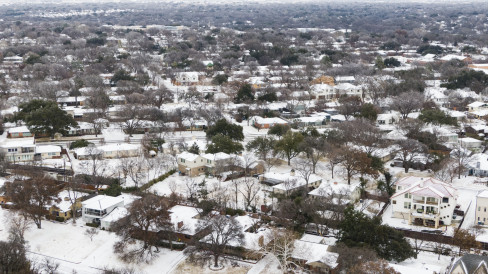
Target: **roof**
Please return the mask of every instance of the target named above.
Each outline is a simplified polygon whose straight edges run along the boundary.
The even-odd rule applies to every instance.
[[[94,149],[91,147],[85,147],[79,148],[75,150],[76,154],[81,155],[89,155],[95,153],[103,152],[118,151],[127,151],[136,150],[140,149],[140,145],[138,144],[116,143],[118,144],[111,144],[100,146],[94,147]]]
[[[475,272],[479,267],[483,266],[487,268],[488,261],[488,257],[474,254],[466,254],[457,260],[456,260],[451,269],[451,270],[450,274],[458,265],[461,265],[463,270],[464,270],[464,273],[475,273]]]
[[[184,152],[183,152],[177,155],[177,158],[180,158],[185,160],[186,161],[194,161],[200,156],[196,154],[194,154],[186,151]]]
[[[27,126],[20,126],[18,127],[14,127],[7,130],[10,133],[19,133],[30,132],[30,131]]]
[[[258,116],[254,116],[256,117],[253,117],[254,122],[256,122],[259,124],[287,124],[289,123],[285,120],[280,118],[275,117],[271,118],[265,118]]]
[[[392,196],[391,198],[397,197],[406,193],[408,193],[419,196],[434,197],[442,198],[445,197],[456,197],[456,189],[448,184],[434,178],[426,178],[420,177],[410,176],[401,179],[395,183],[396,186],[400,186],[404,187],[403,189]]]
[[[477,195],[477,197],[482,198],[488,198],[488,190],[485,190],[481,192]]]
[[[337,259],[338,261],[339,254],[332,252],[327,251],[328,249],[328,245],[319,244],[317,243],[307,242],[300,240],[296,240],[294,243],[294,248],[292,252],[292,257],[301,260],[305,260],[307,264],[318,262],[323,263],[332,268],[336,268],[338,265]]]
[[[200,214],[201,209],[196,208],[188,206],[177,205],[169,209],[171,221],[172,224],[177,228],[179,222],[183,222],[183,229],[184,229],[183,233],[189,235],[194,235],[197,231],[198,227],[199,219],[195,218]]]
[[[99,195],[82,202],[82,206],[85,208],[89,208],[101,210],[106,209],[112,206],[116,205],[120,203],[124,204],[124,200],[121,196],[115,197],[103,195]]]
[[[115,208],[110,212],[110,213],[101,219],[101,221],[108,222],[113,222],[117,221],[122,218],[128,215],[128,211],[125,207],[121,207],[119,206]]]
[[[44,145],[40,146],[36,146],[36,153],[42,153],[59,152],[59,153],[61,152],[61,148],[60,146],[52,145]]]
[[[7,148],[29,147],[35,147],[35,142],[34,138],[19,138],[15,139],[5,139],[4,141],[0,143],[0,147]]]

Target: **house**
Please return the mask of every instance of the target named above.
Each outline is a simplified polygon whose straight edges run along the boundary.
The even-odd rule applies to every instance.
[[[315,174],[311,174],[308,179],[308,182],[301,176],[296,175],[294,169],[289,173],[282,173],[268,172],[263,174],[260,178],[261,182],[268,185],[272,186],[272,192],[279,194],[287,194],[305,187],[312,189],[318,188],[322,182],[322,178]]]
[[[398,116],[394,114],[390,113],[385,113],[381,114],[378,114],[377,116],[376,123],[379,125],[391,125],[395,123],[395,122],[399,120]]]
[[[359,200],[361,192],[359,188],[356,186],[335,182],[331,183],[327,181],[321,184],[318,188],[314,189],[308,193],[308,196],[321,201],[325,205],[327,205],[328,210],[338,212],[342,212],[347,204]]]
[[[52,145],[44,145],[40,146],[36,146],[35,151],[35,159],[37,160],[56,159],[61,158],[61,148],[60,146]]]
[[[75,96],[70,96],[68,97],[61,97],[57,99],[58,104],[61,106],[74,106],[72,107],[84,106],[87,98],[88,97],[82,96],[73,97]]]
[[[108,214],[102,218],[100,220],[100,227],[101,229],[110,230],[111,225],[115,222],[128,215],[128,211],[125,207],[121,206],[117,206]]]
[[[179,242],[190,242],[195,236],[198,237],[202,231],[202,226],[198,223],[201,222],[200,217],[200,212],[203,210],[193,207],[180,205],[176,205],[169,209],[171,222],[174,227],[175,232]]]
[[[455,217],[453,216],[457,201],[457,196],[456,189],[450,185],[434,178],[427,178],[411,176],[400,179],[395,183],[396,193],[390,198],[392,203],[393,217],[408,220],[409,224],[428,225],[438,228],[441,225],[450,225]]]
[[[35,141],[33,137],[29,138],[15,139],[7,139],[3,140],[0,144],[0,148],[5,154],[5,158],[7,162],[25,162],[34,160],[35,150],[36,144],[35,146]]]
[[[118,144],[110,144],[96,147],[94,146],[90,146],[86,147],[78,148],[74,150],[74,155],[76,159],[81,160],[87,160],[91,159],[91,157],[95,156],[100,157],[104,159],[123,158],[130,157],[136,157],[140,155],[141,151],[141,146],[137,144],[116,143]]]
[[[102,219],[109,214],[117,207],[124,207],[124,199],[121,197],[115,197],[103,195],[99,195],[82,202],[82,220],[87,223],[91,223],[100,224]]]
[[[64,190],[58,193],[58,198],[54,202],[48,209],[49,212],[52,216],[66,220],[72,218],[72,208],[74,208],[77,213],[81,214],[81,207],[82,209],[81,201],[83,197],[88,195],[87,193],[79,192],[72,193],[74,192],[69,193],[68,190]],[[76,201],[73,205],[71,202],[70,197],[76,197]]]
[[[482,147],[483,141],[469,137],[465,137],[467,138],[460,138],[458,141],[462,148],[464,148],[470,150],[474,152],[481,151]]]
[[[321,127],[325,125],[327,121],[330,121],[331,116],[328,114],[324,114],[326,115],[318,116],[320,115],[308,117],[299,117],[294,119],[293,121],[299,128],[316,127]]]
[[[267,129],[273,126],[278,124],[283,125],[288,125],[288,123],[286,120],[279,118],[275,117],[271,118],[265,118],[258,116],[254,116],[252,119],[251,117],[252,125],[255,127],[259,129]]]
[[[199,155],[188,152],[185,151],[177,155],[178,171],[182,174],[187,175],[191,177],[197,176],[206,172],[207,159],[205,159]]]
[[[335,271],[339,265],[338,262],[339,254],[329,251],[329,246],[324,244],[309,242],[301,240],[295,240],[293,250],[291,255],[292,259],[297,261],[300,263],[305,265],[308,270],[312,273],[336,273]]]
[[[488,190],[485,190],[481,192],[476,196],[475,219],[475,224],[484,225],[487,223],[488,215],[487,209],[488,207]]]
[[[32,137],[34,136],[27,127],[28,126],[19,126],[21,127],[16,127],[8,129],[7,130],[7,138],[17,138]]]
[[[488,103],[477,101],[472,103],[471,103],[467,105],[469,113],[470,112],[481,110],[487,110],[488,108]]]
[[[488,257],[480,255],[472,254],[465,254],[454,262],[451,268],[448,273],[451,274],[475,274],[488,273]]]
[[[177,74],[176,72],[174,83],[176,85],[183,85],[187,86],[194,85],[198,84],[199,80],[199,73],[197,72],[178,72]]]
[[[473,154],[469,159],[468,164],[467,162],[466,166],[468,169],[468,174],[471,176],[482,176],[480,177],[488,176],[488,154],[478,153],[477,154]]]
[[[335,79],[335,81],[337,84],[344,83],[354,84],[355,80],[355,77],[353,76],[337,76]]]

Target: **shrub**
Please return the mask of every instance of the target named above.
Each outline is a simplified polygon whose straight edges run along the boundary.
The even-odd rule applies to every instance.
[[[86,223],[87,226],[91,227],[95,227],[95,228],[99,227],[100,224],[92,223]]]
[[[91,145],[91,143],[84,139],[81,139],[77,140],[71,143],[69,148],[70,148],[71,150],[76,148],[87,147],[90,143]]]
[[[59,216],[55,218],[56,221],[61,222],[65,222],[66,221],[64,217],[59,217]]]

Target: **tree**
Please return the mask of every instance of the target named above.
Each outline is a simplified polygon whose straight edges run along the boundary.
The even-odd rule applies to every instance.
[[[223,152],[229,154],[238,153],[242,151],[244,149],[241,143],[233,141],[230,137],[220,134],[219,134],[212,137],[212,143],[208,144],[206,152],[209,153],[214,153]]]
[[[114,86],[118,83],[117,82],[122,80],[125,81],[133,81],[134,79],[135,78],[131,76],[130,73],[122,69],[118,70],[117,70],[112,77],[110,82],[112,86]]]
[[[141,261],[148,262],[155,257],[157,253],[152,250],[154,246],[158,252],[158,245],[162,236],[159,232],[172,225],[170,219],[167,202],[160,197],[150,194],[146,194],[140,199],[135,200],[128,209],[128,214],[113,224],[111,228],[120,239],[114,245],[114,251],[120,256],[122,260],[129,262],[136,262]]]
[[[240,103],[252,101],[254,100],[254,93],[252,88],[250,84],[246,83],[242,85],[241,85],[234,100],[235,103]]]
[[[394,268],[389,265],[388,261],[383,260],[379,260],[377,261],[369,261],[356,264],[356,265],[349,269],[350,274],[351,273],[373,274],[400,274],[400,272],[396,271]]]
[[[341,152],[341,148],[332,146],[331,150],[329,150],[326,154],[328,161],[327,163],[331,170],[331,177],[333,180],[334,176],[334,168],[343,161],[342,153]]]
[[[364,118],[359,118],[352,121],[347,121],[340,123],[337,127],[340,132],[344,142],[348,142],[362,147],[367,154],[373,154],[383,143],[383,134],[371,121]]]
[[[105,128],[109,121],[106,119],[104,119],[104,115],[105,114],[100,111],[97,111],[93,112],[85,113],[85,121],[91,124],[93,130],[94,130],[95,136],[96,138],[100,134],[101,134],[103,129]]]
[[[356,149],[348,147],[344,147],[340,155],[341,158],[340,163],[346,171],[346,177],[349,185],[351,181],[351,179],[354,175],[361,174],[369,174],[374,175],[376,172],[371,169],[371,160],[366,153]]]
[[[377,185],[378,189],[386,193],[387,193],[388,197],[391,197],[394,193],[395,192],[394,181],[392,180],[392,176],[389,172],[385,172],[383,173],[384,177],[384,180],[379,180],[377,183]]]
[[[375,105],[368,103],[362,105],[360,111],[359,116],[367,119],[374,123],[376,121],[378,114],[380,111]]]
[[[98,234],[99,230],[97,228],[93,227],[89,228],[87,228],[84,233],[84,234],[90,238],[90,241],[92,241],[95,235],[96,236]]]
[[[77,127],[78,125],[71,115],[60,109],[56,103],[57,102],[35,99],[19,105],[19,112],[15,114],[14,120],[23,120],[29,128],[32,133],[37,134],[47,134],[52,137],[57,133],[67,134],[71,127]]]
[[[476,241],[476,237],[469,232],[468,230],[464,229],[457,229],[453,237],[453,244],[459,247],[459,255],[460,257],[463,251],[467,253],[469,253],[471,249],[479,249],[480,247],[480,243]]]
[[[251,141],[246,145],[246,149],[250,151],[252,151],[256,154],[258,158],[266,162],[270,155],[274,147],[276,141],[273,138],[269,137],[257,137]]]
[[[295,157],[301,152],[300,148],[300,144],[303,140],[304,139],[302,135],[298,132],[294,132],[290,130],[283,136],[283,138],[277,141],[275,145],[275,152],[276,152],[286,157],[288,165],[290,165],[290,163],[291,159]]]
[[[0,241],[0,273],[32,273],[31,265],[29,261],[26,256],[26,250],[23,244],[19,242],[13,241]]]
[[[343,243],[340,242],[335,245],[331,247],[331,251],[339,254],[338,262],[340,267],[340,271],[346,271],[346,273],[354,273],[349,271],[348,270],[357,265],[360,264],[378,260],[378,258],[375,251],[370,248],[364,247],[349,247]]]
[[[16,181],[7,185],[6,190],[8,196],[14,204],[14,208],[20,211],[24,217],[32,219],[36,225],[38,229],[41,229],[42,218],[47,214],[47,209],[51,204],[51,203],[57,196],[58,187],[54,181],[41,175],[35,175],[32,179],[20,181]]]
[[[222,254],[224,254],[227,248],[230,244],[238,246],[243,246],[245,243],[244,235],[240,223],[233,217],[229,218],[225,216],[219,215],[206,220],[201,220],[199,225],[201,229],[205,228],[209,230],[209,234],[201,240],[197,242],[194,248],[189,248],[184,251],[191,254],[195,254],[198,252],[203,252],[203,259],[210,260],[212,255],[214,262],[214,267],[219,267],[219,259]]]
[[[461,178],[461,174],[466,171],[466,165],[469,159],[469,157],[471,153],[470,151],[464,148],[462,148],[460,144],[457,144],[450,154],[451,158],[455,160],[455,169],[457,173],[459,179]]]
[[[243,196],[245,204],[245,209],[249,210],[256,207],[257,197],[257,196],[261,190],[261,185],[257,179],[253,178],[245,177],[239,191]],[[236,203],[237,205],[237,200]]]
[[[282,273],[294,272],[303,267],[299,266],[292,257],[294,252],[295,246],[295,241],[299,238],[295,232],[285,229],[279,229],[275,228],[270,231],[268,235],[269,242],[266,244],[262,243],[262,248],[267,252],[273,254],[277,258],[280,265],[280,269],[284,272]],[[306,250],[301,251],[305,252]]]
[[[389,57],[391,58],[387,58],[383,61],[385,66],[386,67],[390,68],[394,67],[398,67],[402,64],[398,61],[399,60],[393,57]]]
[[[200,153],[200,149],[196,142],[194,143],[193,144],[190,148],[189,147],[187,151],[194,154],[199,155]]]
[[[356,96],[346,96],[348,97],[343,97],[339,98],[339,102],[340,104],[338,108],[339,113],[343,115],[347,121],[353,116],[357,115],[360,111],[362,107],[362,101],[360,97]]]
[[[423,144],[416,140],[410,139],[405,139],[397,141],[398,148],[397,153],[397,157],[402,161],[404,169],[406,174],[407,173],[417,157],[424,155],[427,151],[427,147]]]
[[[457,119],[454,117],[449,116],[447,113],[441,110],[437,109],[425,109],[423,110],[422,110],[418,118],[419,119],[426,123],[431,123],[437,125],[443,125],[441,124],[457,126]]]
[[[216,85],[220,85],[219,86],[227,82],[229,77],[228,75],[224,74],[219,74],[215,76],[214,76],[212,80],[212,84]]]
[[[402,115],[402,119],[406,119],[410,113],[422,107],[424,100],[423,94],[413,91],[408,92],[404,92],[397,96],[393,97],[390,104],[390,108],[397,111]]]
[[[322,136],[306,136],[301,144],[301,150],[306,153],[307,159],[309,159],[312,168],[312,172],[316,174],[316,167],[318,163],[322,158],[326,156],[327,152],[330,148],[330,146]]]
[[[280,138],[284,135],[291,129],[289,125],[285,124],[275,124],[268,129],[268,134],[277,136]]]
[[[236,141],[240,141],[244,140],[244,137],[243,130],[242,126],[229,123],[226,119],[221,119],[214,124],[216,125],[211,126],[207,129],[206,134],[207,138],[210,139],[215,136],[219,134],[226,136]]]
[[[340,230],[338,240],[350,247],[368,247],[373,249],[377,254],[380,257],[387,260],[394,260],[399,262],[411,257],[414,255],[412,248],[403,236],[402,233],[386,225],[381,225],[381,217],[376,217],[370,218],[363,213],[355,210],[352,206],[348,206],[344,212],[344,219],[340,225]]]

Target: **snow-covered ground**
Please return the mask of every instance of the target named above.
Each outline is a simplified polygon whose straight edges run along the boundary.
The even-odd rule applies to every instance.
[[[58,269],[60,273],[92,273],[100,273],[100,270],[106,267],[114,268],[132,267],[138,273],[170,273],[185,257],[182,251],[172,251],[168,249],[162,249],[157,258],[149,264],[128,264],[120,260],[113,252],[113,245],[117,240],[117,236],[113,233],[100,230],[98,234],[94,236],[92,242],[84,233],[87,227],[82,225],[82,221],[80,219],[76,225],[46,221],[42,221],[42,229],[37,229],[33,224],[25,235],[29,250],[28,254],[29,258],[41,262],[47,258],[60,265]],[[10,211],[0,208],[0,240],[6,240],[8,236],[8,220],[12,217]]]

